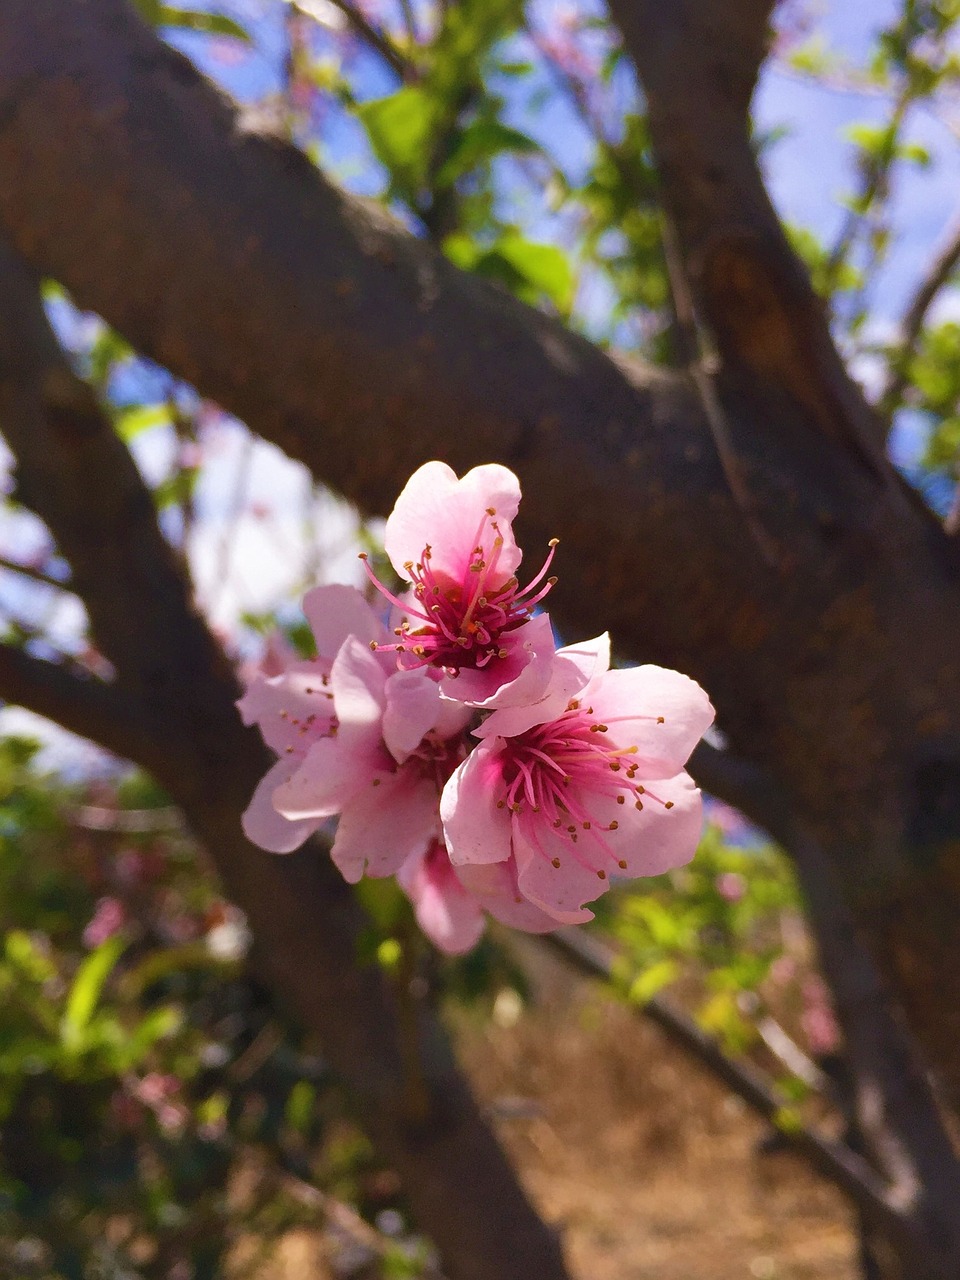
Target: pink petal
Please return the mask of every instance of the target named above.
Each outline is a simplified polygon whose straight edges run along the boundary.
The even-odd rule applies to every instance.
[[[426,545],[432,547],[432,569],[457,583],[461,581],[482,527],[490,531],[490,520],[484,520],[486,511],[492,508],[504,541],[497,561],[498,573],[495,582],[504,581],[514,573],[521,560],[521,553],[515,544],[510,523],[516,516],[520,499],[519,481],[507,468],[494,464],[473,468],[460,481],[446,463],[432,461],[419,468],[405,485],[386,524],[385,550],[400,577],[410,578],[404,566],[408,562],[421,562]]]
[[[303,600],[303,608],[316,642],[318,654],[332,662],[346,638],[351,634],[368,647],[372,641],[382,642],[386,639],[386,628],[358,589],[351,586],[332,584],[314,588],[306,594]]]
[[[329,684],[329,663],[300,661],[282,674],[268,678],[260,676],[254,678],[237,704],[245,725],[257,724],[266,743],[277,755],[291,753],[302,757],[314,740],[328,732],[333,719],[333,696]]]
[[[334,695],[334,706],[339,726],[337,733],[339,740],[349,751],[372,759],[377,755],[381,740],[381,723],[386,704],[385,686],[387,677],[381,664],[369,647],[356,637],[350,636],[343,643],[332,666],[331,677],[331,688]]]
[[[560,922],[523,898],[518,889],[516,863],[512,858],[504,862],[483,865],[479,864],[464,865],[457,868],[457,875],[462,884],[487,912],[502,923],[526,932],[537,933],[550,932],[560,927]]]
[[[563,713],[572,698],[580,696],[593,678],[605,671],[609,661],[609,636],[605,633],[600,637],[577,646],[566,647],[556,651],[551,665],[549,682],[540,698],[525,705],[507,704],[494,711],[474,733],[478,738],[485,739],[495,736],[514,737],[535,726],[555,719]],[[540,614],[530,625],[547,617]]]
[[[437,797],[435,787],[405,769],[394,775],[380,775],[357,792],[343,810],[332,851],[333,860],[349,883],[356,883],[365,874],[378,878],[395,874],[412,854],[422,851],[438,834]]]
[[[422,858],[410,858],[398,872],[398,881],[413,903],[417,921],[422,931],[441,950],[448,954],[464,954],[477,943],[485,927],[483,911],[474,897],[463,887],[442,846],[438,844]]]
[[[508,656],[491,660],[485,667],[477,669],[463,668],[456,677],[444,677],[441,687],[445,696],[478,708],[525,706],[543,697],[553,670],[556,652],[550,620],[546,614],[540,614],[512,632],[503,632],[498,640]]]
[[[273,796],[273,807],[287,819],[320,819],[338,814],[356,793],[378,773],[378,764],[387,762],[386,752],[372,756],[347,750],[339,737],[322,739],[313,745],[292,776],[275,790]]]
[[[243,830],[249,840],[262,848],[275,853],[288,853],[299,847],[319,826],[321,820],[314,818],[292,821],[279,814],[273,804],[272,797],[275,790],[290,777],[291,766],[287,760],[280,760],[272,767],[257,786],[250,803],[242,817]]]
[[[496,745],[482,744],[475,748],[447,782],[440,799],[440,812],[444,834],[451,861],[456,867],[468,863],[491,863],[506,860],[510,854],[510,819],[506,809],[497,807],[496,798],[501,780],[499,750]]]
[[[675,671],[651,665],[607,672],[585,692],[597,719],[610,725],[609,740],[621,746],[636,745],[639,749],[635,758],[641,777],[672,777],[681,770],[705,731],[712,724],[715,713],[705,692],[696,682]]]
[[[382,724],[383,739],[394,758],[401,763],[417,748],[427,733],[435,727],[440,714],[440,685],[425,668],[415,670],[397,671],[388,677],[384,686],[386,703]]]
[[[524,821],[514,823],[514,850],[517,862],[519,890],[525,898],[561,923],[577,924],[591,919],[593,914],[582,905],[594,900],[609,889],[609,875],[601,880],[595,870],[583,865],[576,856],[576,847],[558,833],[547,823],[535,823],[536,815],[531,815]],[[558,859],[560,866],[554,867],[553,861]]]
[[[589,833],[582,833],[578,841],[578,850],[597,867],[615,876],[632,877],[658,875],[689,862],[695,852],[702,833],[703,822],[701,793],[688,773],[680,772],[674,777],[651,782],[641,800],[643,807],[640,811],[628,800],[620,807],[611,796],[594,801],[590,808],[599,824],[608,825],[613,819],[619,824],[614,832],[602,833],[602,838],[613,852],[616,860],[626,862],[622,869],[600,848],[599,841],[588,840]]]

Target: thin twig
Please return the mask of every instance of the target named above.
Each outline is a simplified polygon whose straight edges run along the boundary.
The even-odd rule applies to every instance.
[[[888,425],[901,400],[909,381],[910,369],[928,313],[939,292],[960,263],[960,218],[950,228],[939,251],[932,261],[903,316],[901,323],[898,349],[890,358],[890,376],[878,403],[878,411]]]
[[[60,580],[39,569],[10,559],[0,554],[0,569],[11,571],[38,583],[55,588],[62,591],[72,591],[69,580]]]
[[[416,78],[414,64],[399,51],[387,35],[368,20],[363,13],[347,0],[331,0],[335,7],[343,13],[349,25],[357,36],[386,62],[402,81],[409,81]],[[310,12],[307,6],[302,7],[294,1],[294,8],[309,18]]]

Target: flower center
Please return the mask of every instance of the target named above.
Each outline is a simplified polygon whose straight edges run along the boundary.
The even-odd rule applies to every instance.
[[[609,724],[599,721],[591,707],[584,708],[574,699],[558,719],[532,728],[505,741],[501,759],[502,792],[496,807],[510,809],[512,823],[523,822],[525,835],[538,847],[537,831],[549,827],[569,841],[572,852],[584,833],[613,859],[622,871],[627,865],[604,837],[619,828],[618,820],[600,821],[591,810],[591,801],[612,797],[618,805],[631,804],[640,811],[648,801],[672,808],[674,802],[661,800],[636,778],[639,767],[635,759],[639,749],[636,745],[618,746],[608,738]],[[554,856],[553,865],[559,868],[560,860]],[[596,871],[601,880],[607,873]],[[650,717],[662,723],[663,717]]]
[[[423,779],[435,781],[439,795],[448,780],[466,758],[469,749],[462,733],[448,739],[441,739],[434,731],[430,731],[406,760],[405,765],[410,765],[418,771]]]
[[[487,509],[459,580],[432,569],[432,547],[427,544],[419,562],[407,562],[404,566],[413,585],[414,604],[400,600],[380,583],[362,555],[368,575],[381,594],[409,615],[395,631],[398,641],[391,645],[373,644],[374,648],[397,651],[400,668],[411,669],[427,666],[439,667],[454,676],[463,668],[480,669],[509,655],[502,638],[529,620],[536,605],[546,596],[558,579],[546,576],[558,541],[553,539],[546,559],[538,574],[522,590],[515,575],[504,579],[497,568],[503,541],[492,509]]]

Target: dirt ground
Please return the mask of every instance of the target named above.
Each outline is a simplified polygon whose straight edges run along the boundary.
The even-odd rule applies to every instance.
[[[769,1131],[744,1110],[743,1104],[686,1060],[653,1026],[571,975],[560,962],[538,956],[534,963],[537,1002],[522,1011],[509,994],[498,1003],[493,1020],[459,1012],[453,1028],[464,1064],[528,1190],[546,1219],[560,1230],[575,1280],[858,1280],[851,1217],[842,1197],[791,1155],[765,1153],[760,1144]],[[319,1238],[298,1231],[287,1238],[269,1266],[269,1280],[314,1280],[339,1274]]]
[[[742,1103],[692,1065],[653,1026],[585,984],[573,983],[563,967],[545,973],[541,964],[542,1001],[510,1025],[510,1013],[497,1024],[462,1021],[457,1033],[463,1059],[480,1096],[490,1105],[500,1135],[543,1215],[560,1229],[575,1277],[585,1280],[856,1280],[855,1244],[845,1199],[791,1155],[763,1153],[760,1144],[769,1131],[746,1112]]]

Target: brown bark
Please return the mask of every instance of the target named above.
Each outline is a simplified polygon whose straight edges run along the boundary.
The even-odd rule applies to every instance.
[[[17,460],[17,492],[46,522],[73,568],[73,585],[87,605],[96,640],[117,671],[116,685],[91,683],[25,654],[0,650],[0,692],[141,763],[170,791],[214,861],[228,894],[247,914],[254,934],[258,968],[302,1022],[319,1036],[325,1052],[352,1092],[358,1115],[383,1156],[395,1165],[420,1226],[436,1241],[449,1274],[457,1280],[566,1280],[559,1241],[529,1205],[456,1066],[442,1032],[426,1008],[398,1009],[398,995],[375,966],[355,963],[366,922],[349,889],[318,845],[286,858],[272,857],[244,841],[239,818],[269,760],[255,732],[243,728],[233,705],[239,691],[227,662],[190,602],[189,588],[157,526],[152,500],[128,453],[82,383],[70,373],[46,323],[34,283],[5,247],[0,254],[0,424]],[[412,1071],[407,1018],[417,1019]]]
[[[384,510],[407,472],[431,455],[461,467],[495,458],[516,467],[524,483],[527,545],[562,536],[557,615],[577,632],[609,623],[621,650],[689,670],[709,689],[737,752],[774,777],[792,812],[829,856],[931,1059],[960,1100],[960,956],[955,927],[960,891],[960,558],[928,513],[899,484],[874,443],[875,424],[843,369],[809,289],[777,226],[746,141],[745,110],[762,40],[737,71],[701,65],[692,107],[682,111],[681,92],[694,75],[698,11],[722,13],[721,5],[616,4],[647,89],[669,203],[700,305],[725,359],[715,386],[759,518],[782,555],[767,565],[718,464],[708,423],[686,378],[620,364],[543,317],[457,271],[378,212],[342,194],[283,143],[244,134],[235,113],[181,58],[165,49],[115,0],[84,7],[50,0],[8,0],[0,27],[0,214],[20,250],[157,359],[219,400],[366,509]]]

